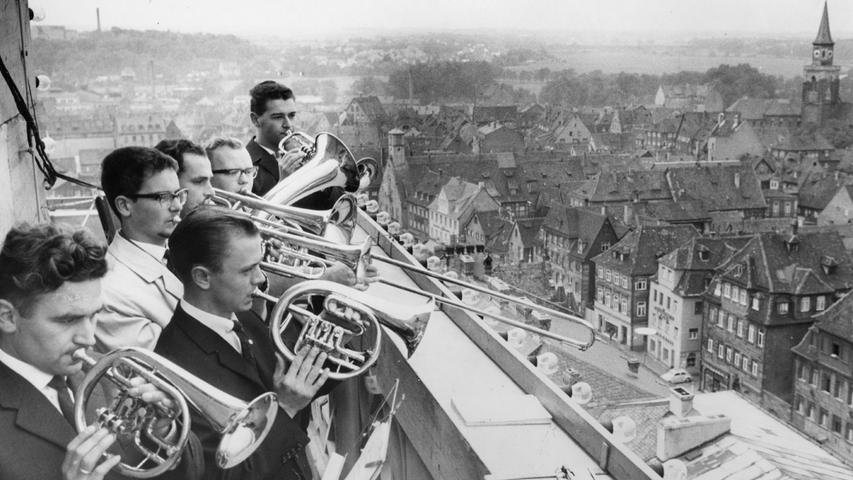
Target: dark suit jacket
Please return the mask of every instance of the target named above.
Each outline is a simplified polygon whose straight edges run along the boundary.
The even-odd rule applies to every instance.
[[[67,444],[77,435],[76,430],[34,386],[0,361],[0,480],[34,480],[62,479],[61,466],[65,457]],[[185,451],[179,464],[175,469],[156,478],[163,479],[199,479],[201,465],[198,460],[201,456]],[[92,394],[87,406],[91,410],[99,401],[104,402],[104,396],[96,389]],[[196,453],[200,450],[197,439],[191,434],[188,448]],[[114,469],[105,477],[110,480],[127,478],[117,474]]]
[[[254,180],[252,192],[262,196],[275,186],[280,179],[279,165],[274,156],[268,152],[256,142],[254,136],[246,145],[246,149],[251,157],[253,164],[258,167],[258,173]]]
[[[258,195],[263,196],[268,192],[281,180],[278,162],[274,157],[256,142],[254,136],[245,146],[252,159],[253,165],[258,166],[258,173],[254,180],[252,192]],[[294,203],[293,206],[317,210],[326,210],[332,207],[337,199],[344,193],[344,189],[337,187],[332,187],[312,194]]]
[[[246,334],[254,343],[255,364],[247,361],[219,335],[189,315],[179,306],[167,327],[161,333],[155,351],[222,391],[246,401],[250,401],[259,395],[274,390],[273,377],[276,362],[274,345],[265,324],[252,311],[238,315]],[[207,422],[194,413],[192,430],[200,439],[205,451],[205,479],[291,479],[312,478],[304,450],[309,440],[303,430],[283,410],[279,409],[274,425],[260,447],[245,461],[231,469],[223,470],[215,466],[215,451],[220,439],[219,434],[213,431]]]

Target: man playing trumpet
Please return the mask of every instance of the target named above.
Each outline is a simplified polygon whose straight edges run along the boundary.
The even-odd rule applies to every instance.
[[[94,345],[97,316],[102,309],[101,280],[107,271],[106,248],[85,231],[70,232],[53,225],[21,226],[12,229],[7,235],[0,251],[0,478],[12,480],[47,479],[87,479],[118,478],[109,471],[122,459],[111,452],[117,436],[106,428],[92,425],[77,433],[71,423],[74,401],[69,383],[81,375],[82,362],[73,354],[80,349],[88,349]],[[129,394],[150,403],[170,404],[166,395],[135,377]],[[184,457],[185,463],[174,473],[179,478],[193,478],[198,472],[189,472],[191,461]]]

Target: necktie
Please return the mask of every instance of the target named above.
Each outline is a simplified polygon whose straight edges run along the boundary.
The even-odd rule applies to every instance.
[[[63,415],[69,423],[74,424],[74,402],[71,396],[70,389],[66,382],[65,378],[61,376],[54,376],[47,385],[57,391],[59,405]]]
[[[233,329],[234,333],[238,336],[240,343],[243,357],[250,362],[254,362],[254,357],[252,349],[253,341],[249,339],[247,335],[239,321],[233,321]]]

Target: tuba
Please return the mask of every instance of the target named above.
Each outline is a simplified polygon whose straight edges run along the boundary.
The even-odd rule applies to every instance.
[[[270,316],[270,330],[278,351],[291,362],[303,346],[316,346],[327,353],[327,365],[330,369],[329,378],[340,380],[360,375],[373,365],[379,357],[382,331],[381,324],[401,336],[406,344],[408,355],[412,355],[420,342],[434,306],[432,301],[416,307],[393,303],[337,283],[320,280],[302,282],[288,289],[277,301]],[[356,350],[349,344],[361,344],[360,349]],[[313,311],[317,304],[323,306],[317,312]]]
[[[222,436],[216,454],[216,463],[220,468],[227,469],[239,464],[254,452],[265,438],[273,424],[279,408],[275,393],[264,393],[248,403],[217,389],[162,356],[143,349],[129,347],[115,350],[96,361],[87,355],[83,349],[74,352],[74,357],[83,362],[83,367],[87,372],[76,393],[74,411],[75,427],[79,433],[92,421],[87,421],[87,404],[94,389],[102,379],[108,380],[109,406],[96,409],[93,421],[102,427],[109,429],[118,438],[128,438],[132,455],[139,458],[128,460],[124,458],[116,467],[122,475],[137,478],[147,478],[159,475],[176,465],[189,437],[191,421],[189,407],[193,408]],[[165,393],[174,405],[168,408],[158,404],[150,404],[127,394],[133,377],[141,377]],[[156,433],[157,422],[170,422],[179,434],[174,438],[167,438]]]
[[[297,170],[274,186],[264,197],[269,202],[280,205],[289,205],[313,193],[332,187],[339,187],[349,192],[357,191],[361,183],[358,165],[349,148],[336,136],[325,132],[319,133],[312,142],[306,134],[297,131],[283,138],[279,144],[279,150],[286,150],[289,145],[296,142],[300,150],[306,154],[302,164]]]

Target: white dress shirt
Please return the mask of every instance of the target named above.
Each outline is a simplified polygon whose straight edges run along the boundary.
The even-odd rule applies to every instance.
[[[49,402],[61,413],[57,390],[47,385],[55,376],[42,371],[36,367],[26,363],[12,356],[0,349],[0,361],[31,384],[48,399]]]
[[[186,299],[182,299],[180,305],[186,313],[200,322],[212,330],[221,337],[238,352],[242,354],[242,350],[240,340],[238,336],[234,331],[234,324],[237,320],[236,315],[232,314],[231,318],[226,318],[206,312],[190,304]]]

